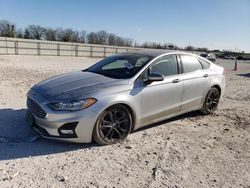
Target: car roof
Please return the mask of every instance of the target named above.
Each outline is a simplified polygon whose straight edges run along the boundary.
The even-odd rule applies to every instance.
[[[146,50],[142,49],[144,50],[137,50],[129,52],[121,53],[117,54],[120,55],[118,54],[122,55],[120,54],[127,55],[133,55],[137,54],[150,56],[154,58],[155,58],[164,54],[181,54],[192,55],[197,56],[197,54],[184,51],[172,50],[154,50],[148,49],[150,50]]]
[[[155,57],[157,57],[164,54],[168,53],[172,52],[171,53],[175,52],[179,52],[180,51],[166,50],[139,50],[130,52],[125,53],[121,53],[125,55],[130,55],[137,54],[150,56]]]
[[[136,53],[143,54],[143,55],[147,55],[155,57],[159,56],[163,54],[165,54],[171,52],[175,52],[171,50],[139,50],[141,51],[137,51]]]

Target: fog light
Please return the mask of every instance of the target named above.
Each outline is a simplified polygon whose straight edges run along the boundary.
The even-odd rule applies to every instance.
[[[62,126],[58,128],[58,132],[60,137],[67,138],[77,138],[76,132],[75,131],[76,127],[78,124],[78,122],[71,122],[69,123],[63,124]]]
[[[74,131],[72,130],[65,130],[61,129],[61,133],[66,134],[74,134]]]

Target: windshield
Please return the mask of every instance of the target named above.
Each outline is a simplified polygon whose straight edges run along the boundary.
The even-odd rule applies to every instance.
[[[151,60],[154,58],[152,56],[137,54],[132,54],[126,55],[128,54],[124,55],[117,55],[108,57],[104,59],[87,69],[86,71],[91,72],[113,78],[121,79],[130,78],[134,76],[137,72]]]

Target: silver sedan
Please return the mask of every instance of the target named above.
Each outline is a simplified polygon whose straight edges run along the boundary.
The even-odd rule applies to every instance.
[[[146,51],[141,51],[133,53],[127,53],[110,56],[104,59],[85,70],[78,71],[62,75],[40,82],[29,90],[27,98],[27,119],[34,128],[45,138],[74,142],[87,143],[93,140],[102,145],[112,144],[120,142],[125,139],[130,132],[144,126],[192,111],[199,110],[206,114],[210,114],[214,112],[224,91],[225,86],[224,69],[208,60],[190,53],[178,52]]]

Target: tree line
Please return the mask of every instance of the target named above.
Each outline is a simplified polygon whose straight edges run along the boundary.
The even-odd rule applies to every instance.
[[[116,46],[135,47],[149,48],[156,49],[170,49],[177,50],[200,51],[208,51],[208,48],[196,48],[190,45],[182,49],[175,45],[170,43],[164,43],[164,44],[153,42],[145,42],[139,45],[134,39],[118,36],[117,35],[103,30],[95,32],[87,32],[84,30],[80,31],[74,30],[70,28],[57,28],[43,27],[39,25],[29,25],[23,29],[24,28],[17,28],[16,25],[6,20],[0,20],[0,37],[10,37],[26,39],[32,39],[41,40],[54,41],[69,42],[84,43]]]

